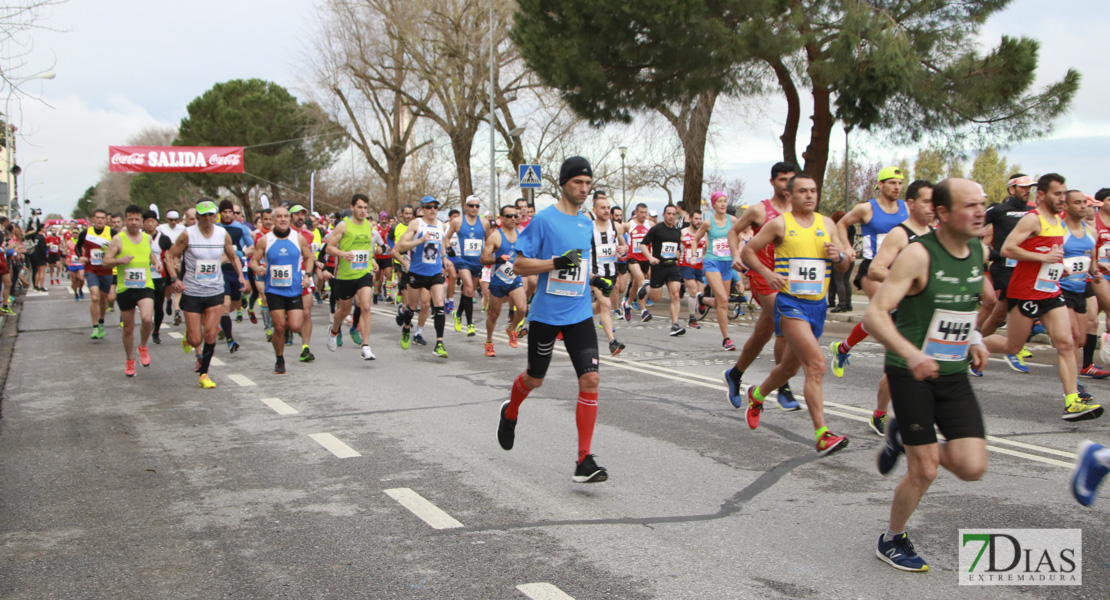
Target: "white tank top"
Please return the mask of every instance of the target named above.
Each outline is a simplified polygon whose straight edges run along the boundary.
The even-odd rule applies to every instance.
[[[214,227],[211,237],[203,237],[198,224],[187,228],[188,246],[183,254],[183,279],[185,286],[185,294],[197,297],[209,297],[224,294],[224,280],[221,267],[221,261],[224,251],[227,231],[220,227]]]

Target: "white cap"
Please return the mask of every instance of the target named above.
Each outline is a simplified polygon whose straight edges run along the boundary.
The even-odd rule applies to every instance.
[[[651,217],[658,217],[658,213],[655,209],[650,209],[647,214]]]
[[[167,219],[179,219],[180,217],[179,213],[178,212],[174,210],[170,210],[167,214]]]

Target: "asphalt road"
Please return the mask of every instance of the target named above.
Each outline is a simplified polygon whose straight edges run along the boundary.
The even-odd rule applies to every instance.
[[[1110,418],[1073,425],[1061,421],[1062,400],[1050,349],[1034,347],[1033,373],[1020,376],[996,360],[975,384],[987,421],[991,462],[984,480],[968,484],[943,471],[909,523],[910,536],[933,570],[922,575],[897,572],[874,557],[875,541],[886,525],[891,497],[904,463],[887,479],[875,473],[874,458],[881,441],[866,425],[882,364],[882,350],[868,340],[856,348],[845,378],[824,380],[830,428],[851,437],[850,448],[824,459],[816,456],[808,414],[769,407],[755,432],[726,401],[720,374],[738,355],[721,350],[716,324],[670,338],[662,307],[652,323],[617,324],[626,353],[602,361],[599,420],[593,448],[611,479],[595,486],[571,483],[576,449],[574,375],[560,343],[547,382],[522,405],[515,450],[504,453],[495,440],[498,410],[525,361],[525,346],[513,350],[498,333],[496,359],[483,356],[482,341],[449,329],[446,339],[450,360],[435,358],[430,346],[401,351],[389,306],[378,306],[370,342],[379,360],[364,363],[350,340],[334,354],[324,348],[324,306],[316,309],[312,365],[289,360],[289,373],[278,377],[260,324],[235,326],[243,350],[232,356],[219,344],[211,375],[218,389],[201,390],[176,337],[183,328],[164,328],[162,346],[152,346],[153,365],[126,379],[116,313],[110,314],[107,339],[89,341],[87,304],[56,288],[25,300],[4,393],[0,438],[0,598],[795,598],[1110,597],[1110,538],[1105,524],[1110,498],[1089,509],[1074,503],[1065,484],[1080,440],[1110,441]],[[957,585],[960,528],[1081,528],[1085,569],[1082,587],[974,587]],[[755,384],[773,366],[767,352],[744,377]],[[844,338],[850,325],[830,321],[823,342]],[[731,332],[739,346],[751,329],[743,317]],[[1110,382],[1088,382],[1096,396],[1110,398]]]

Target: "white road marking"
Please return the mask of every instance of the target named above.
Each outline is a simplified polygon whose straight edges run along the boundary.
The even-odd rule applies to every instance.
[[[228,374],[227,377],[239,385],[245,387],[250,386],[254,386],[257,384],[245,376],[240,374]]]
[[[533,600],[574,600],[573,598],[552,584],[548,583],[530,583],[516,586],[516,589],[524,594]]]
[[[217,357],[213,356],[211,359],[210,364],[214,366],[225,366],[225,363]]]
[[[277,398],[262,398],[261,401],[280,415],[287,415],[298,414],[298,411],[281,400]]]
[[[311,438],[331,452],[338,458],[350,458],[362,456],[362,455],[341,441],[333,435],[329,433],[316,433],[310,435]]]
[[[463,524],[453,518],[416,492],[408,488],[384,489],[385,493],[422,520],[435,529],[462,528]]]
[[[176,339],[180,339],[184,336],[181,333],[177,332],[169,332],[168,335],[173,338]]]

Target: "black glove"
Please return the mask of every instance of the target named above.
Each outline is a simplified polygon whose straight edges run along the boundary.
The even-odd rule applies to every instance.
[[[581,251],[576,249],[572,249],[560,256],[553,259],[553,265],[556,270],[563,270],[580,266],[581,262]]]
[[[498,255],[496,258],[494,265],[495,268],[507,262],[506,255]]]
[[[453,247],[450,247],[447,252],[447,256],[450,257],[455,257],[456,255],[455,251]]]

